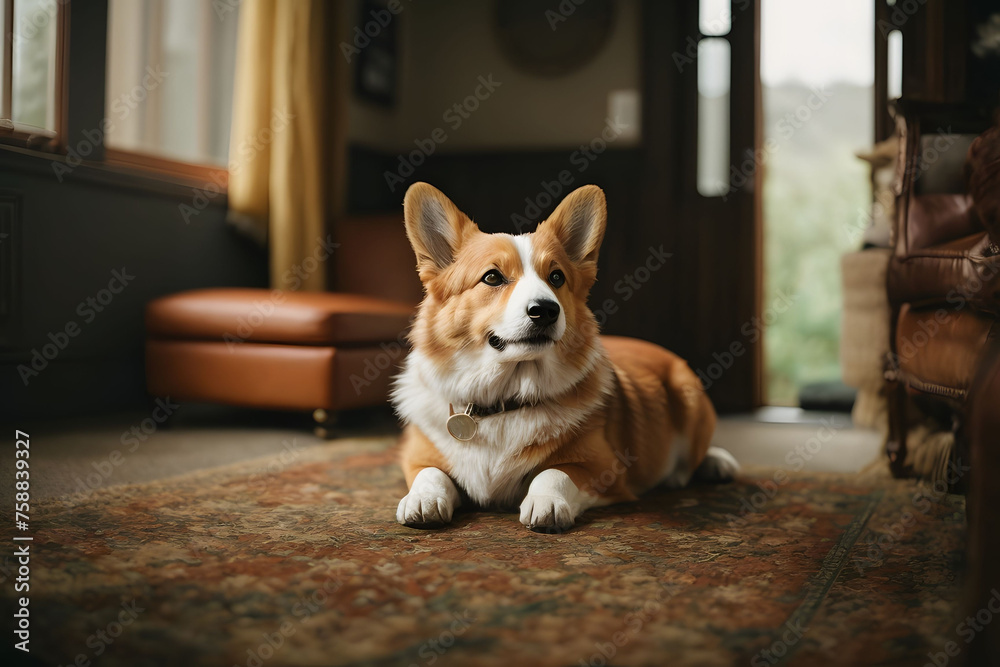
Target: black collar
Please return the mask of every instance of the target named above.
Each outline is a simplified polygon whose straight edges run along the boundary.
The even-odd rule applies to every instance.
[[[512,398],[502,402],[487,406],[483,406],[475,404],[458,405],[456,410],[453,406],[452,411],[458,413],[465,412],[471,416],[477,418],[481,418],[491,416],[497,414],[516,410],[525,407],[530,407],[536,405],[536,403],[527,402]]]

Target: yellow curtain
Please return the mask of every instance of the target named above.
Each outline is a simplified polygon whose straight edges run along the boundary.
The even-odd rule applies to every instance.
[[[348,74],[341,58],[336,58],[331,50],[339,17],[334,5],[324,0],[244,0],[240,7],[228,188],[230,222],[268,246],[271,287],[282,289],[325,290],[330,245],[327,220],[338,213],[342,195],[346,83]]]

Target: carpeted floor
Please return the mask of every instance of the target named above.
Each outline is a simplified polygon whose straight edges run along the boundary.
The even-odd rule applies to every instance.
[[[728,665],[920,665],[955,636],[964,534],[964,501],[911,483],[846,475],[783,475],[752,469],[735,484],[653,492],[638,503],[590,511],[576,529],[558,536],[528,532],[513,513],[461,512],[449,528],[422,532],[395,524],[394,509],[405,488],[390,438],[343,440],[270,458],[159,481],[49,500],[31,509],[35,529],[31,565],[32,656],[40,664],[161,665]],[[12,587],[2,588],[4,607],[11,605]]]

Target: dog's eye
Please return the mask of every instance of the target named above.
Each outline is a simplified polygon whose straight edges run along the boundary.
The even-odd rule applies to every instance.
[[[482,277],[481,282],[493,287],[496,287],[504,284],[505,280],[503,275],[498,270],[494,269],[489,271]]]
[[[556,270],[550,274],[549,279],[550,284],[554,287],[558,288],[562,286],[565,282],[565,277],[562,271]]]

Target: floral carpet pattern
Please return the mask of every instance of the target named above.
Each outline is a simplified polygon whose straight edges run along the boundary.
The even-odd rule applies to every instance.
[[[298,452],[293,460],[254,461],[161,481],[54,500],[33,508],[31,658],[36,664],[163,665],[728,665],[921,665],[955,635],[964,545],[964,500],[910,482],[842,476],[747,471],[736,483],[650,493],[639,502],[589,511],[572,531],[555,535],[528,532],[513,514],[461,510],[451,527],[420,531],[395,524],[393,511],[405,488],[391,439],[340,440]],[[5,585],[1,598],[8,609],[14,590]]]

